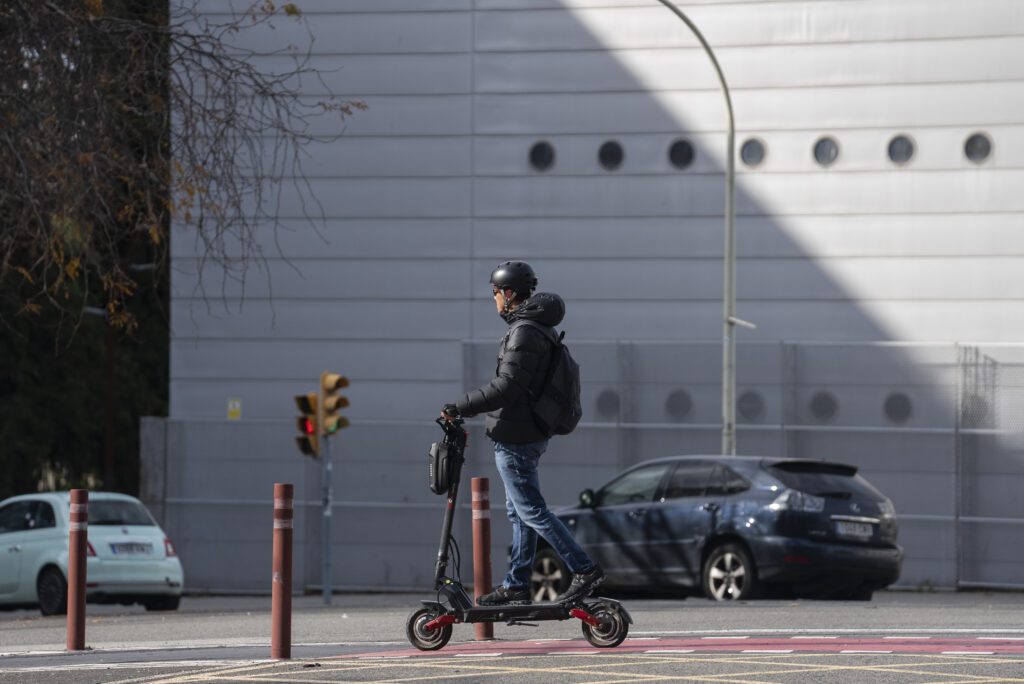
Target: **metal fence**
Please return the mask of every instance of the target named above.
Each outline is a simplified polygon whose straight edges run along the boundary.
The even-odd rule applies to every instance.
[[[901,540],[908,552],[900,585],[918,587],[991,587],[1024,588],[1019,572],[1024,556],[1019,544],[1008,543],[1024,534],[1024,426],[1024,346],[1004,344],[820,343],[743,343],[737,350],[737,453],[835,460],[858,465],[865,476],[894,500],[901,521]],[[573,349],[584,370],[584,411],[588,427],[605,434],[594,446],[597,463],[614,463],[618,469],[646,459],[676,453],[717,453],[720,447],[720,346],[707,343],[620,343],[574,344]],[[493,345],[472,345],[467,355],[467,376],[481,383],[493,368]]]
[[[906,559],[898,586],[914,588],[1024,587],[1019,570],[1024,564],[1024,501],[1024,345],[870,343],[866,344],[750,343],[738,347],[738,453],[836,460],[853,464],[895,502]],[[312,590],[320,586],[320,464],[298,456],[293,443],[294,421],[284,417],[271,421],[145,419],[143,423],[143,497],[167,526],[185,565],[190,591],[257,591],[268,589],[270,509],[267,497],[272,482],[296,483],[295,584]],[[542,473],[546,498],[553,505],[573,503],[580,489],[597,486],[625,467],[645,459],[680,453],[717,453],[721,443],[720,346],[711,343],[579,342],[571,346],[583,369],[584,421],[573,435],[552,442]],[[358,421],[339,440],[339,457],[335,459],[332,540],[334,587],[396,589],[428,586],[440,517],[438,500],[426,488],[426,445],[438,437],[428,418]],[[481,384],[493,374],[495,344],[463,342],[465,387]],[[483,476],[499,482],[479,418],[472,423],[466,477]],[[492,556],[502,560],[508,540],[508,525],[495,515]],[[468,538],[468,512],[455,531]]]

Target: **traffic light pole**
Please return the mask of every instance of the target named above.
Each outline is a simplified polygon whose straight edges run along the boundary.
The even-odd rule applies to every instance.
[[[331,541],[330,525],[332,514],[332,467],[329,438],[325,437],[321,439],[322,481],[322,586],[323,602],[326,606],[331,604]]]
[[[331,605],[331,538],[330,523],[332,515],[332,467],[329,436],[350,424],[346,417],[338,415],[339,410],[350,405],[348,399],[338,394],[338,390],[349,385],[348,377],[326,371],[320,375],[319,392],[294,396],[295,402],[301,413],[297,420],[299,435],[296,439],[300,452],[304,455],[322,459],[321,483],[322,487],[322,589],[324,605]]]

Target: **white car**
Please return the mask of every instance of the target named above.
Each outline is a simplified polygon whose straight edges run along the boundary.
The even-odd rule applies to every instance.
[[[90,491],[88,506],[88,538],[86,572],[86,601],[98,603],[143,604],[147,610],[174,610],[178,607],[183,586],[183,570],[172,543],[140,501],[129,495]],[[15,496],[0,502],[0,607],[38,605],[43,615],[66,613],[69,546],[69,491]]]

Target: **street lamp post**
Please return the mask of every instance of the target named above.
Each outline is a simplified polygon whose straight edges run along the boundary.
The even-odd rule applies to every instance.
[[[735,427],[735,353],[735,326],[739,324],[751,327],[753,325],[735,317],[735,228],[734,207],[735,185],[735,133],[733,109],[727,84],[720,66],[710,46],[696,25],[676,6],[668,0],[658,0],[680,18],[697,38],[711,61],[717,76],[725,102],[727,119],[726,184],[725,213],[723,313],[722,409],[723,422],[721,451],[723,455],[736,455]]]

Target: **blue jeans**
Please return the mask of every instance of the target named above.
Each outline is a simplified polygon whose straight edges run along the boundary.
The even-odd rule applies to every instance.
[[[510,588],[529,587],[538,534],[562,557],[571,573],[588,572],[594,565],[576,541],[564,523],[549,511],[541,494],[537,466],[541,456],[547,448],[547,441],[528,444],[506,444],[495,441],[495,461],[505,487],[507,515],[513,527],[510,568],[503,584]]]

